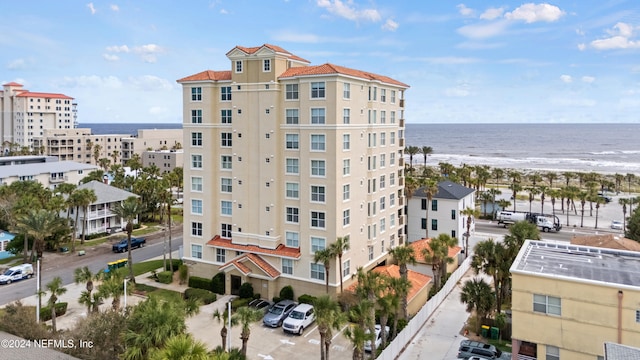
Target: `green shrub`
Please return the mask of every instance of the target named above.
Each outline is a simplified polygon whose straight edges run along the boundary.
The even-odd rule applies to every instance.
[[[304,294],[298,297],[298,302],[300,303],[309,304],[313,305],[313,304],[316,299],[316,297],[306,294]]]
[[[219,272],[212,278],[211,283],[211,290],[215,293],[220,294],[224,294],[225,292],[225,275],[223,272]]]
[[[173,272],[169,271],[164,271],[157,274],[158,276],[158,282],[165,284],[169,284],[172,282],[173,278]]]
[[[190,276],[188,282],[188,286],[192,288],[208,290],[210,291],[212,288],[212,281],[208,279],[200,277],[194,276]]]
[[[193,288],[189,288],[185,290],[184,295],[185,299],[189,299],[194,298],[202,301],[206,305],[214,302],[217,298],[216,294],[208,290],[204,289]]]
[[[282,299],[278,296],[274,296],[272,299],[273,303],[275,304],[281,301]]]
[[[280,290],[280,297],[282,300],[286,299],[290,300],[294,300],[294,292],[292,286],[288,285],[287,285]]]
[[[173,270],[174,272],[179,270],[179,268],[182,264],[182,261],[178,259],[173,259],[171,262],[173,266]],[[170,262],[167,262],[166,267],[165,265],[165,270],[168,271],[170,270]]]
[[[180,285],[181,285],[185,284],[188,280],[189,272],[188,266],[183,264],[181,264],[178,271],[179,273],[179,279]]]
[[[56,317],[61,316],[65,314],[67,310],[67,307],[68,303],[66,302],[60,302],[55,304],[56,312]],[[43,307],[40,311],[40,320],[42,321],[46,321],[51,320],[51,311],[50,307],[46,306],[48,307]]]
[[[252,284],[248,282],[244,282],[240,287],[239,292],[239,297],[245,299],[252,299],[254,294],[254,292]]]
[[[253,300],[260,299],[260,297],[261,297],[259,293],[254,293],[253,297],[251,298],[255,299]]]
[[[240,307],[247,306],[250,300],[249,298],[236,298],[238,299],[234,299],[231,303],[232,311],[234,311]]]

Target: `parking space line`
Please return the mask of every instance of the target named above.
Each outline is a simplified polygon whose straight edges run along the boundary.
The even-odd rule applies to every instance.
[[[348,326],[350,325],[345,325],[340,331],[333,336],[331,340],[333,341],[333,340],[345,330],[347,326]]]
[[[304,336],[305,338],[309,335],[316,329],[318,328],[317,324],[314,328],[307,332]]]

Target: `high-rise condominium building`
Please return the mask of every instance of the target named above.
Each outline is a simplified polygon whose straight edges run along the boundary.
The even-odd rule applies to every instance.
[[[183,87],[184,149],[185,153],[184,240],[186,260],[192,263],[192,274],[209,278],[219,271],[225,272],[226,293],[236,293],[243,282],[252,282],[254,291],[270,299],[285,285],[293,285],[296,295],[324,293],[325,275],[324,264],[313,261],[316,251],[328,248],[339,237],[348,237],[350,247],[342,256],[342,274],[336,257],[331,260],[328,278],[331,293],[336,293],[342,278],[347,285],[358,267],[370,268],[386,260],[389,248],[404,243],[404,223],[403,168],[400,164],[404,147],[404,92],[409,86],[389,77],[330,64],[313,66],[307,61],[277,46],[265,45],[251,48],[237,46],[226,54],[231,70],[221,71],[205,71],[177,80]]]

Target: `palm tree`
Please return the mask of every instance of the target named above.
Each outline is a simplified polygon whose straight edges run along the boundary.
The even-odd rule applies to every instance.
[[[413,247],[406,245],[402,245],[388,250],[393,257],[399,268],[400,277],[408,282],[408,271],[407,264],[416,265],[416,259]],[[407,293],[402,299],[402,306],[403,316],[406,321],[408,318],[408,302]]]
[[[527,190],[529,194],[529,204],[530,204],[529,208],[529,212],[532,212],[532,203],[535,199],[535,196],[541,193],[538,187],[534,186],[531,187],[529,187],[525,190]]]
[[[330,245],[331,251],[335,258],[337,255],[339,265],[340,291],[342,294],[343,290],[343,270],[342,266],[343,266],[342,262],[343,252],[350,250],[349,235],[342,237],[337,237],[336,241]]]
[[[420,148],[420,152],[422,153],[424,160],[424,166],[426,169],[428,156],[429,155],[433,153],[433,149],[431,147],[427,146],[423,146]]]
[[[619,198],[619,204],[622,205],[623,217],[623,229],[626,229],[626,222],[627,204],[629,204],[629,199],[625,198]]]
[[[94,287],[94,279],[98,279],[100,273],[95,274],[87,267],[89,266],[85,266],[81,268],[76,268],[74,272],[74,280],[76,284],[85,283],[86,285],[86,291],[90,297]],[[88,307],[87,315],[91,309]]]
[[[503,210],[507,209],[511,204],[511,203],[509,200],[505,199],[499,199],[497,203],[499,208]]]
[[[550,171],[551,172],[546,172],[543,176],[548,180],[549,184],[549,188],[552,189],[553,187],[553,181],[557,179],[558,179],[558,174]]]
[[[521,190],[521,186],[520,184],[522,176],[522,175],[519,171],[515,170],[510,170],[507,175],[511,180],[511,188],[514,202],[513,203],[514,207],[514,211],[516,211],[517,196],[517,192]]]
[[[425,238],[429,238],[429,226],[428,222],[429,216],[429,210],[433,197],[437,194],[438,190],[438,182],[433,179],[421,179],[420,183],[421,187],[420,189],[423,191],[427,201],[425,211],[426,215],[425,222]]]
[[[493,168],[491,172],[493,178],[495,178],[496,183],[496,187],[497,189],[500,185],[500,181],[503,179],[504,175],[504,170],[500,168]]]
[[[410,159],[410,171],[413,171],[413,158],[420,150],[421,149],[416,146],[407,146],[409,147],[405,147],[405,153],[409,155]]]
[[[100,158],[98,161],[98,165],[105,171],[107,171],[111,162],[108,158],[104,157],[105,158]]]
[[[235,317],[238,324],[240,323],[242,328],[241,333],[242,346],[241,351],[246,358],[247,354],[247,346],[250,334],[250,324],[261,319],[264,314],[259,310],[248,307],[240,307],[232,317],[233,318]]]
[[[118,159],[120,156],[120,152],[117,150],[113,150],[111,154],[112,160],[113,165],[117,165],[118,163]]]
[[[381,346],[383,347],[387,345],[388,335],[386,329],[388,322],[390,316],[394,314],[399,307],[399,302],[400,298],[393,292],[389,292],[378,297],[376,304],[378,308],[381,330]],[[391,280],[390,284],[393,282]]]
[[[63,295],[67,290],[62,284],[62,280],[60,277],[56,277],[45,286],[50,294],[48,301],[48,305],[51,309],[51,313],[52,327],[53,333],[57,333],[56,322],[56,313],[55,304],[57,303],[59,296]]]
[[[446,273],[446,263],[453,263],[453,258],[449,257],[449,249],[457,244],[457,240],[447,234],[443,233],[431,239],[428,246],[422,250],[422,254],[425,259],[425,261],[432,264],[432,270],[434,277],[436,289],[440,289],[441,284],[441,280]]]
[[[574,186],[568,186],[562,189],[563,196],[567,201],[567,205],[566,218],[567,222],[566,225],[569,226],[569,214],[570,208],[573,203],[574,199],[578,196],[579,192],[578,188]],[[574,208],[575,210],[575,206],[574,204]]]
[[[467,305],[466,311],[470,313],[475,312],[476,316],[476,335],[479,335],[480,329],[481,319],[486,318],[486,315],[490,312],[494,305],[495,299],[495,295],[490,285],[480,278],[474,278],[465,282],[461,292],[461,302]]]
[[[495,242],[492,238],[476,243],[473,254],[471,265],[476,275],[482,272],[492,277],[496,296],[496,311],[500,313],[503,301],[501,294],[501,289],[507,285],[507,281],[510,275],[509,269],[512,263],[511,259],[507,259],[507,252],[505,246],[502,242]]]
[[[86,232],[86,227],[88,222],[88,218],[89,206],[94,203],[98,200],[94,190],[92,189],[80,189],[75,192],[77,197],[74,198],[74,202],[77,206],[82,207],[83,211],[82,231],[81,244],[85,244]],[[78,217],[76,212],[76,225]]]
[[[372,306],[369,307],[369,313],[366,317],[367,322],[363,326],[368,327],[370,333],[375,334],[375,301],[386,288],[386,278],[380,273],[372,271],[366,272],[361,266],[357,271],[356,275],[357,279],[357,285],[355,291],[361,302],[365,301]],[[372,342],[372,352],[374,355],[376,351],[375,347],[375,343]]]
[[[367,331],[369,324],[375,321],[375,319],[371,317],[371,313],[374,308],[374,304],[366,299],[360,299],[362,300],[350,308],[348,316],[356,322],[356,326],[350,326],[345,329],[345,335],[350,341],[353,346],[353,354],[352,359],[357,360],[364,360],[364,345],[366,341],[370,340],[375,347],[373,339],[375,332]]]
[[[478,210],[474,208],[468,207],[461,211],[462,215],[467,217],[466,223],[465,244],[465,258],[468,257],[469,247],[470,228],[473,220],[474,218],[479,217],[479,210]]]
[[[114,311],[119,309],[120,305],[120,299],[124,294],[124,276],[118,271],[112,271],[106,279],[100,284],[98,288],[98,292],[101,297],[105,299],[111,297],[112,299],[112,308]],[[127,289],[127,295],[131,294],[133,289],[130,285]]]
[[[585,204],[589,195],[588,192],[584,191],[579,191],[577,195],[577,197],[580,201],[581,205],[581,220],[580,227],[583,227],[584,214],[584,210]]]
[[[134,223],[141,209],[140,203],[136,197],[132,196],[122,202],[118,203],[111,211],[117,216],[126,224],[125,228],[127,235],[128,260],[129,276],[130,281],[135,283],[135,279],[133,271],[133,264],[131,250],[131,239]]]
[[[93,157],[95,165],[98,165],[99,163],[100,156],[102,151],[102,146],[99,144],[94,144],[93,147]]]
[[[325,249],[317,250],[314,254],[313,263],[322,263],[325,271],[325,283],[326,293],[329,294],[329,276],[330,264],[331,260],[335,258],[335,256],[331,248],[323,248]]]
[[[391,329],[391,338],[394,338],[396,336],[398,328],[398,321],[400,317],[401,304],[401,300],[406,297],[412,285],[408,279],[396,278],[387,279],[387,280],[390,291],[386,294],[392,294],[396,299],[392,301],[395,306],[393,314],[394,314],[394,320]]]
[[[321,360],[329,360],[329,352],[332,339],[332,329],[339,330],[346,320],[346,315],[341,311],[340,306],[337,301],[332,300],[328,295],[324,295],[315,299],[313,302],[317,325],[320,337]]]
[[[213,314],[213,318],[219,322],[217,323],[222,323],[222,328],[220,332],[221,337],[222,341],[222,347],[223,351],[226,351],[227,340],[228,332],[227,325],[229,318],[229,313],[223,309],[222,312],[216,309]],[[237,318],[232,318],[232,322],[237,320]],[[236,325],[232,323],[231,325]]]
[[[185,360],[210,360],[211,358],[208,353],[206,345],[198,340],[194,340],[189,334],[179,334],[167,339],[162,349],[152,349],[149,355],[149,359],[154,360],[176,359]]]

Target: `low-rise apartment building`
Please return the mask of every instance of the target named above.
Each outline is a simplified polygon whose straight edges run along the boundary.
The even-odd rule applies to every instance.
[[[180,150],[166,150],[144,151],[142,154],[142,163],[143,167],[147,167],[154,165],[159,168],[161,174],[169,173],[177,167],[183,167],[184,163],[184,152],[181,148]]]
[[[34,180],[39,182],[45,187],[53,190],[61,183],[79,184],[82,179],[90,172],[96,169],[98,166],[70,161],[58,161],[58,157],[48,156],[17,156],[15,157],[0,157],[0,184],[10,184],[16,181]]]

